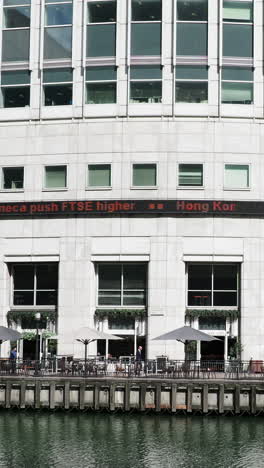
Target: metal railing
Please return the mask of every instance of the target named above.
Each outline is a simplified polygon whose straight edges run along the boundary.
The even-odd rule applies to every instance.
[[[60,358],[43,359],[40,361],[13,359],[0,359],[0,376],[32,376],[45,377],[49,376],[74,377],[134,377],[155,378],[178,379],[227,379],[246,380],[251,379],[264,380],[264,361],[238,361],[240,360],[220,361],[205,360],[195,361],[171,360],[162,357],[152,360],[138,362],[132,357],[117,360],[117,359],[90,358],[86,360],[60,357]]]

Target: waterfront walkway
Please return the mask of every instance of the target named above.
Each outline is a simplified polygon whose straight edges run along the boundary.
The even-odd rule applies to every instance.
[[[49,378],[56,377],[75,378],[79,377],[92,378],[107,378],[111,379],[130,378],[182,380],[231,380],[248,381],[246,380],[264,381],[264,366],[263,361],[211,361],[171,361],[165,358],[159,358],[142,362],[135,362],[133,358],[125,358],[118,360],[105,360],[97,357],[85,360],[60,357],[61,358],[45,359],[40,361],[0,359],[0,376],[23,377],[40,377]]]

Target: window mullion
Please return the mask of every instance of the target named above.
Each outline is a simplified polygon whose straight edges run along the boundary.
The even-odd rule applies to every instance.
[[[124,268],[123,270],[124,266],[122,263],[121,268],[121,304],[123,307],[123,292],[124,282],[123,278]]]
[[[212,293],[211,296],[212,294],[211,302],[211,306],[215,305],[214,304],[214,265],[212,265],[211,270],[211,289]]]
[[[34,268],[34,285],[33,300],[33,304],[34,306],[38,305],[36,304],[37,300],[36,302],[37,290],[37,265],[35,265]]]

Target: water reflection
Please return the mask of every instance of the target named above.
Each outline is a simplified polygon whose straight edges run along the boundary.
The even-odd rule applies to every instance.
[[[8,468],[15,467],[46,468],[113,468],[198,468],[207,466],[229,468],[260,468],[264,466],[263,425],[263,417],[218,417],[155,415],[125,415],[62,413],[0,411],[0,466]]]

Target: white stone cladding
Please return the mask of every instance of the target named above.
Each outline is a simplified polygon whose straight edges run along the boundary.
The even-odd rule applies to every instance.
[[[263,200],[263,156],[264,126],[262,121],[191,118],[167,119],[146,118],[130,120],[109,120],[2,123],[0,127],[0,166],[25,166],[25,180],[24,191],[20,193],[1,191],[0,202],[53,200],[114,199],[185,199]],[[0,217],[0,308],[1,324],[6,324],[6,315],[10,307],[11,282],[7,266],[11,259],[22,260],[59,259],[59,287],[58,314],[59,354],[72,354],[73,347],[66,337],[70,330],[84,326],[94,326],[97,290],[94,260],[101,256],[105,259],[149,259],[148,300],[147,354],[150,359],[163,353],[173,358],[184,358],[182,343],[151,341],[154,337],[184,324],[186,304],[186,289],[185,266],[187,261],[237,262],[241,264],[241,339],[244,359],[262,359],[264,355],[264,297],[263,292],[264,270],[264,217],[212,217],[123,215],[91,217],[85,215],[76,217],[14,218]],[[131,187],[131,166],[133,162],[155,162],[158,166],[157,189],[139,190]],[[224,163],[250,164],[250,186],[248,190],[223,190]],[[87,163],[112,163],[112,190],[86,190]],[[204,186],[198,189],[177,188],[178,163],[204,163]],[[43,190],[43,166],[49,164],[66,164],[68,168],[68,186],[64,191]],[[83,356],[83,347],[74,345],[74,356]],[[96,346],[90,346],[91,355],[96,352]]]

